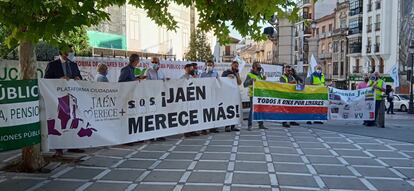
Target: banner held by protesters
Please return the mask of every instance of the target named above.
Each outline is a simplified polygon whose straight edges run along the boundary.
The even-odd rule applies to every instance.
[[[277,121],[281,122],[290,121],[321,121],[328,120],[328,92],[326,87],[322,86],[306,86],[302,89],[297,89],[295,84],[284,84],[272,82],[260,81],[256,81],[254,84],[253,113],[253,119],[256,121],[260,120],[267,121]]]

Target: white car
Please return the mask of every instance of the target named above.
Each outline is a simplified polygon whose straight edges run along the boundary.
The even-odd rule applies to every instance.
[[[395,94],[394,97],[394,101],[393,99],[394,105],[394,110],[398,110],[402,112],[406,112],[408,111],[409,101],[409,95],[399,94]],[[389,105],[388,100],[387,102],[385,99],[386,103],[386,106],[388,109]]]

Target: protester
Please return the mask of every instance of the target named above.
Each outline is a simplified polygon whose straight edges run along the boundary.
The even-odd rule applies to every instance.
[[[105,64],[99,63],[101,64],[98,64],[97,70],[97,74],[95,78],[95,81],[100,82],[109,82],[108,78],[106,77],[108,72],[108,68],[106,64]]]
[[[166,78],[164,74],[159,70],[160,68],[159,64],[160,64],[159,58],[157,57],[152,57],[151,63],[150,67],[146,69],[144,76],[146,76],[146,80],[169,80],[169,78]],[[150,140],[152,141],[164,141],[167,139],[164,137],[160,137],[158,138]]]
[[[179,79],[188,79],[186,80],[197,77],[195,74],[195,72],[193,68],[193,67],[195,63],[190,63],[192,64],[186,64],[184,68],[185,72],[185,74]],[[195,136],[199,136],[200,134],[196,132],[187,132],[189,133],[184,133],[185,138],[186,137]]]
[[[121,69],[121,71],[118,82],[123,82],[134,81],[138,80],[145,79],[145,76],[142,76],[136,77],[134,73],[135,68],[138,66],[140,59],[138,55],[136,54],[132,54],[129,58],[129,64]]]
[[[144,76],[146,76],[146,79],[151,80],[168,80],[171,78],[166,77],[164,73],[161,71],[160,70],[160,62],[158,57],[152,57],[151,66],[145,72]]]
[[[254,81],[259,80],[266,80],[266,76],[264,76],[262,72],[262,68],[260,64],[256,62],[252,64],[252,68],[250,72],[248,73],[246,78],[243,84],[244,86],[249,88],[249,91],[248,91],[250,99],[250,105],[251,105],[249,114],[248,125],[248,131],[251,131],[252,127],[252,121],[253,115],[252,117],[253,110],[252,112],[253,106],[253,85]],[[263,121],[259,121],[259,129],[268,129],[263,125]]]
[[[199,76],[199,72],[197,63],[191,63],[193,72],[192,77],[194,78],[198,78]]]
[[[68,80],[71,79],[78,80],[82,80],[82,75],[81,77],[80,71],[77,64],[69,59],[72,55],[74,55],[72,47],[68,47],[70,48],[62,48],[59,52],[59,58],[53,61],[48,63],[45,72],[44,78],[47,79],[64,79]],[[63,149],[56,149],[54,156],[55,157],[59,157],[63,155]],[[68,152],[78,153],[82,153],[86,151],[79,149],[68,149]],[[67,113],[63,111],[61,115],[71,116],[70,115],[70,113]]]
[[[295,69],[293,68],[291,68],[290,71],[291,75],[294,79],[297,85],[298,84],[304,84],[304,82],[302,78],[298,76]]]
[[[389,104],[389,106],[387,110],[387,114],[390,114],[391,111],[391,114],[395,114],[394,111],[394,102],[393,104],[394,96],[394,90],[391,85],[386,85],[386,89],[385,93],[387,97],[386,97]]]
[[[195,77],[194,73],[193,64],[186,64],[184,67],[185,72],[184,75],[181,76],[180,79],[188,79],[186,80],[193,78],[194,75]]]
[[[51,62],[49,62],[46,68],[44,78],[49,79],[67,79],[82,80],[82,75],[81,77],[80,71],[77,64],[71,60],[69,58],[74,54],[73,51],[72,47],[68,47],[70,48],[61,48],[63,49],[59,51],[59,58]]]
[[[364,80],[362,82],[358,83],[357,88],[357,89],[361,89],[368,88],[369,86],[368,81],[369,83],[369,75],[365,74],[364,76]]]
[[[285,66],[284,68],[284,72],[280,78],[280,83],[286,83],[295,84],[296,82],[296,80],[292,74],[292,68],[289,66]],[[291,122],[290,124],[287,122],[282,122],[282,126],[289,129],[290,125],[299,125],[299,124],[295,122]]]
[[[368,88],[369,86],[368,81],[369,83],[369,75],[367,74],[364,75],[364,80],[362,82],[358,83],[357,88],[357,89],[361,89]],[[363,125],[367,125],[369,122],[370,121],[364,120]]]
[[[214,69],[214,62],[212,60],[208,60],[205,65],[206,68],[205,69],[200,75],[200,78],[209,78],[214,77],[212,78],[217,78],[219,77],[217,72]],[[219,133],[218,129],[217,128],[213,128],[209,130],[212,133]],[[207,130],[203,130],[202,133],[203,134],[207,134]]]
[[[310,81],[311,85],[320,86],[326,86],[325,80],[326,81],[325,77],[322,71],[322,67],[319,65],[317,65],[315,69],[315,72],[312,73],[310,77]],[[320,121],[316,121],[313,123],[318,124],[322,124],[324,123]],[[312,124],[312,122],[310,121],[308,121],[307,124]]]
[[[368,122],[367,126],[377,126],[379,127],[384,128],[385,117],[384,116],[385,111],[382,93],[385,92],[386,86],[385,82],[380,78],[380,76],[379,72],[374,72],[371,76],[369,82],[369,86],[374,88],[375,92],[375,120],[371,121]]]
[[[241,78],[240,80],[239,69],[239,65],[237,61],[233,61],[230,69],[226,70],[222,73],[222,77],[228,77],[232,79],[236,79],[238,85],[241,85],[242,83]],[[230,126],[226,126],[225,129],[226,132],[236,131],[240,131],[239,129],[234,126],[236,125],[232,125]]]

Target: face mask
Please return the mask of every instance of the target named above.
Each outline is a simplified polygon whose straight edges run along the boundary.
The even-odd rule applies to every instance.
[[[74,61],[75,55],[72,51],[70,54],[69,52],[67,57],[70,61]]]
[[[211,66],[207,66],[206,68],[207,72],[211,72],[213,69],[213,67]]]
[[[193,70],[192,73],[192,75],[194,75],[198,74],[198,70]]]
[[[320,70],[316,70],[316,72],[319,74],[323,72]]]
[[[153,69],[157,70],[159,67],[159,65],[157,64],[153,64],[152,67]]]

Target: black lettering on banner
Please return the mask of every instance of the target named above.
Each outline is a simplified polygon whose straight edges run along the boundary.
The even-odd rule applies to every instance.
[[[154,130],[154,124],[153,120],[154,116],[152,115],[148,115],[150,116],[145,116],[145,132],[152,131]]]
[[[183,111],[179,113],[178,116],[178,121],[181,126],[186,126],[188,123],[189,122],[188,117],[188,113],[184,111]]]
[[[155,105],[155,97],[151,97],[150,99],[150,103],[151,107],[153,105]]]
[[[226,120],[226,115],[223,107],[219,107],[218,109],[217,120]]]
[[[138,117],[137,119],[133,118],[129,118],[128,123],[129,130],[129,134],[137,133],[137,131],[141,132],[143,131],[142,126],[143,126],[142,123],[142,117]]]
[[[199,100],[200,100],[200,96],[203,100],[207,98],[206,97],[205,86],[202,86],[202,88],[198,87],[196,89],[196,99]]]
[[[193,95],[195,95],[195,87],[187,87],[187,101],[193,101],[197,98]]]
[[[168,113],[168,127],[171,128],[178,127],[177,118],[177,114],[176,112],[174,113]]]
[[[204,122],[208,122],[215,121],[215,108],[206,108],[204,109],[203,110],[203,120]]]
[[[162,127],[164,129],[166,129],[167,128],[166,123],[166,117],[167,119],[166,115],[162,114],[159,114],[155,115],[155,126],[156,130],[158,130]]]
[[[190,125],[193,124],[197,124],[198,122],[197,116],[198,110],[191,110],[189,111]]]
[[[180,100],[184,102],[186,101],[186,100],[183,88],[178,88],[177,91],[177,93],[175,102],[179,102]],[[173,92],[173,88],[171,88],[170,91],[170,93]],[[171,103],[170,101],[169,103]]]
[[[236,114],[235,110],[234,112],[235,108],[235,107],[231,105],[232,106],[227,107],[227,116],[226,117],[230,119],[234,118]]]
[[[131,108],[129,109],[134,108],[135,108],[135,101],[128,101],[128,108]]]

